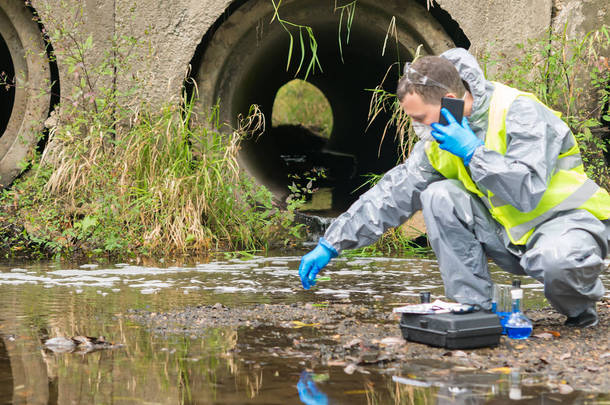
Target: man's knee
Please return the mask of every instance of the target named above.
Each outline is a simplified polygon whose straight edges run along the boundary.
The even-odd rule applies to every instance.
[[[603,260],[601,256],[601,249],[596,240],[591,234],[583,230],[575,229],[565,233],[560,237],[550,235],[540,239],[534,246],[525,253],[521,260],[521,264],[527,271],[544,273],[545,284],[554,280],[566,280],[578,278],[583,281],[594,281],[603,267]]]
[[[421,194],[421,199],[424,210],[429,209],[434,211],[439,208],[446,212],[456,203],[456,199],[462,194],[464,198],[467,197],[467,192],[459,181],[454,179],[448,179],[436,182],[429,185]]]

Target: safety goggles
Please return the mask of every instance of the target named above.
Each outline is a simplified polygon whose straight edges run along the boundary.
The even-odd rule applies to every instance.
[[[412,67],[410,62],[406,62],[404,69],[404,76],[409,83],[416,85],[433,86],[441,88],[449,92],[453,92],[447,86],[432,79],[425,75],[420,73]]]

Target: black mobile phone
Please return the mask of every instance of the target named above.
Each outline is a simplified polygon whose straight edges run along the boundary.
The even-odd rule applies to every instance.
[[[460,125],[463,118],[464,104],[464,100],[456,98],[443,97],[441,100],[441,108],[445,108],[450,111],[453,116]],[[442,125],[447,125],[449,124],[441,112],[439,119],[439,123]]]

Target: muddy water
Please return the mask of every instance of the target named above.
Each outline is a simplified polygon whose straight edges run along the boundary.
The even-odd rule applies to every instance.
[[[452,369],[444,363],[418,360],[399,367],[390,363],[347,373],[342,366],[314,366],[307,354],[277,355],[273,348],[287,345],[295,330],[276,327],[219,327],[206,329],[203,334],[181,333],[158,333],[124,315],[130,312],[143,310],[159,313],[189,306],[220,304],[233,307],[246,307],[261,303],[282,304],[338,301],[362,305],[373,305],[390,313],[394,306],[413,300],[424,290],[442,299],[442,285],[435,260],[382,258],[341,258],[334,261],[323,275],[331,277],[311,291],[302,291],[296,273],[299,257],[254,257],[247,260],[235,259],[204,263],[137,265],[131,263],[74,265],[55,263],[0,263],[0,404],[301,404],[401,404],[509,402],[517,393],[535,403],[559,401],[570,403],[609,401],[607,396],[575,392],[567,396],[548,392],[543,383],[531,383],[535,376],[528,377],[530,384],[522,386],[517,375],[484,373]],[[55,353],[42,344],[52,337],[86,336],[103,337],[115,346],[102,350]],[[545,306],[540,284],[524,279],[527,304],[531,307]],[[496,282],[510,284],[510,277],[494,268],[493,277]],[[319,336],[320,342],[328,342],[328,336]]]

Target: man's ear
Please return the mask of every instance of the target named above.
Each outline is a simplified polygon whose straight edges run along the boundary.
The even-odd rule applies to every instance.
[[[448,92],[450,93],[448,93],[443,97],[448,98],[458,98],[454,93]]]

